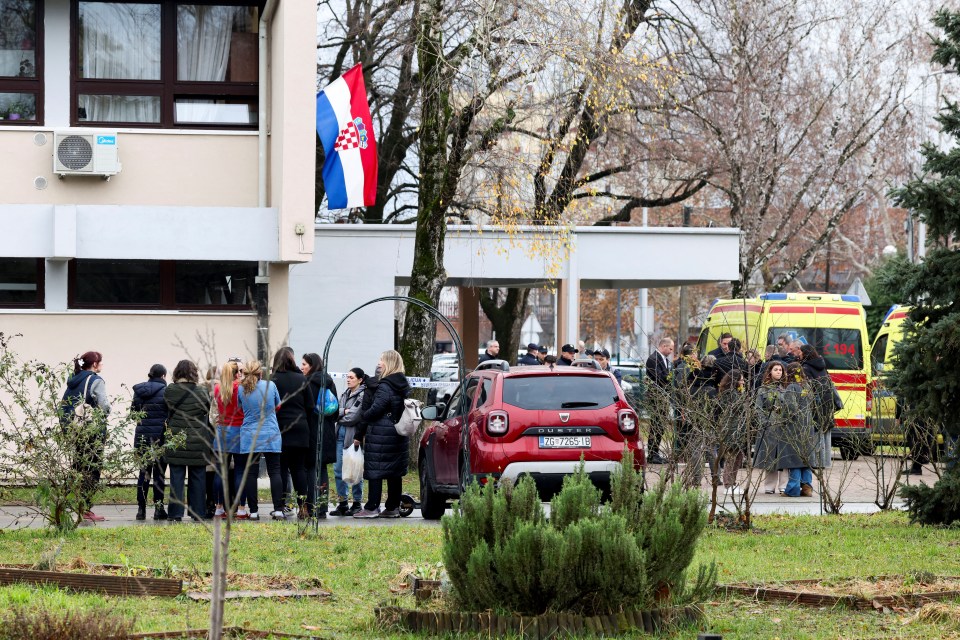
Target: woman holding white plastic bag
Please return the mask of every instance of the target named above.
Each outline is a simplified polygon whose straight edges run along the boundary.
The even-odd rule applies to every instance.
[[[362,509],[362,480],[353,484],[351,489],[343,479],[343,459],[346,447],[352,447],[356,430],[356,423],[360,420],[362,399],[365,389],[366,376],[363,370],[357,367],[346,373],[346,388],[339,400],[339,415],[337,427],[336,452],[336,461],[334,465],[335,484],[338,498],[338,507],[331,512],[331,516],[351,516]],[[354,503],[349,505],[350,492]]]
[[[408,472],[409,454],[409,437],[397,433],[396,424],[404,412],[404,401],[410,390],[404,371],[404,363],[399,353],[390,349],[381,354],[378,366],[380,378],[368,409],[363,410],[361,420],[357,425],[354,443],[363,446],[365,459],[363,476],[368,482],[368,499],[363,509],[354,514],[353,518],[398,518],[402,486],[402,477]],[[387,498],[382,513],[380,507],[384,479],[387,484]]]

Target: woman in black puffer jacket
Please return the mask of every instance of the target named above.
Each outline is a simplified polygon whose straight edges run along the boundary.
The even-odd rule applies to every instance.
[[[377,365],[381,375],[377,384],[368,383],[368,394],[374,389],[369,407],[363,410],[360,422],[357,426],[354,443],[364,445],[364,479],[368,480],[368,501],[362,510],[354,514],[354,518],[398,517],[403,477],[407,472],[409,461],[409,438],[397,433],[395,426],[404,409],[404,401],[410,390],[404,371],[404,364],[399,352],[391,350],[383,352]],[[387,499],[382,513],[380,508],[383,480],[387,480]],[[365,396],[364,405],[368,402]]]
[[[167,369],[161,364],[155,364],[150,368],[147,381],[134,385],[131,412],[143,412],[143,417],[139,420],[135,429],[134,446],[137,453],[142,455],[150,446],[162,446],[164,442],[164,431],[168,414],[164,398]],[[163,506],[165,486],[166,462],[162,457],[151,461],[146,461],[144,467],[140,469],[137,484],[137,509],[136,520],[145,520],[146,500],[152,477],[154,513],[154,520],[165,520],[167,516]]]

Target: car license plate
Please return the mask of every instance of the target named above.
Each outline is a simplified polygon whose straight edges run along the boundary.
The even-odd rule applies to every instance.
[[[539,436],[539,448],[591,448],[591,436]]]

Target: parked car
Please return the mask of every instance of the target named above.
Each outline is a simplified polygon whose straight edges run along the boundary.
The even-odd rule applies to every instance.
[[[547,500],[560,489],[564,477],[574,472],[583,458],[585,470],[593,482],[608,492],[611,472],[619,465],[625,448],[634,452],[634,465],[641,470],[646,459],[638,435],[638,417],[610,373],[584,367],[511,367],[503,360],[485,362],[466,377],[446,402],[424,407],[422,415],[429,422],[420,441],[419,460],[421,512],[425,519],[439,519],[446,508],[447,501],[458,497],[468,482],[497,482],[529,474],[534,479],[542,499]]]

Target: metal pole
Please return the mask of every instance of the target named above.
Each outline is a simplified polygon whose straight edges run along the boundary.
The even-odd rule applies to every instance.
[[[648,291],[646,287],[640,289],[639,294],[640,320],[638,343],[639,358],[641,362],[645,362],[650,352],[650,346],[649,337],[652,327],[648,326],[647,321]],[[648,227],[648,207],[642,207],[642,227]]]
[[[681,346],[686,343],[689,333],[689,322],[687,310],[687,292],[685,286],[681,286],[679,297],[679,325],[678,329],[679,339],[677,343],[677,352],[679,353]],[[690,227],[692,207],[688,205],[684,205],[682,209],[683,218],[682,219],[682,227]]]
[[[617,364],[620,364],[621,340],[621,289],[617,288],[616,335]]]

